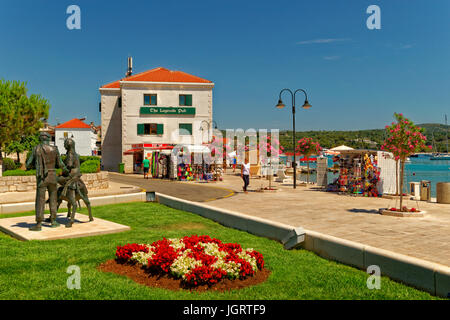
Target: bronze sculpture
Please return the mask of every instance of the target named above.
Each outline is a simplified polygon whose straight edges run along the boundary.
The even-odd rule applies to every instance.
[[[49,194],[50,220],[52,228],[60,225],[56,220],[57,214],[57,190],[56,167],[62,168],[64,173],[67,172],[66,166],[62,161],[57,147],[49,145],[50,138],[50,134],[44,131],[40,133],[40,144],[33,148],[32,154],[26,163],[27,168],[30,168],[33,162],[36,168],[36,181],[37,185],[36,190],[35,211],[36,217],[36,225],[29,228],[32,231],[40,231],[42,223],[44,219],[45,197],[46,189]]]
[[[75,151],[75,141],[69,138],[65,140],[64,145],[66,149],[66,157],[64,163],[67,169],[68,170],[58,177],[58,183],[61,185],[58,189],[58,201],[57,205],[58,209],[63,200],[68,201],[68,213],[67,217],[69,220],[66,226],[67,228],[72,227],[74,221],[77,208],[77,202],[81,199],[83,200],[88,209],[90,222],[94,220],[92,216],[90,202],[88,198],[88,190],[81,178],[79,155]]]

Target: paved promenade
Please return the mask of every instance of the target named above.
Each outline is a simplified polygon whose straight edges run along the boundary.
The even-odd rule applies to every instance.
[[[143,180],[141,176],[111,174],[110,177],[113,181],[136,185],[144,188],[191,201],[205,202],[209,205],[231,210],[295,226],[300,226],[306,229],[396,252],[444,265],[450,266],[450,205],[406,200],[405,205],[427,211],[424,218],[413,218],[385,216],[378,214],[378,208],[395,206],[395,200],[383,198],[369,198],[335,194],[301,186],[294,190],[291,185],[283,185],[279,183],[271,183],[281,191],[275,192],[256,192],[259,188],[267,186],[269,181],[251,178],[248,195],[242,192],[242,179],[228,170],[223,181],[214,183],[172,182],[156,179]]]
[[[143,179],[143,174],[123,174],[109,173],[109,179],[113,182],[138,186],[149,191],[153,191],[187,200],[199,202],[206,202],[234,195],[234,189],[236,189],[236,185],[231,185],[232,190],[223,183],[221,182],[212,182],[206,183],[173,181],[161,179]]]
[[[413,218],[385,216],[378,214],[378,209],[384,207],[391,207],[395,205],[395,200],[383,198],[374,198],[356,197],[320,191],[303,186],[298,186],[296,190],[289,186],[273,183],[281,191],[275,192],[255,192],[262,185],[267,187],[268,181],[255,179],[251,179],[250,188],[251,192],[245,194],[240,191],[235,196],[208,202],[209,205],[241,212],[247,214],[283,223],[302,227],[306,229],[392,251],[448,266],[450,266],[450,205],[407,200],[405,205],[427,211],[424,218]],[[242,180],[237,176],[227,175],[225,181],[219,185],[237,190],[242,189]]]

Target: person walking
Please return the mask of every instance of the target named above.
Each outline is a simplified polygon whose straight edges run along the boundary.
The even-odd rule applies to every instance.
[[[244,182],[244,186],[243,187],[244,193],[248,194],[247,190],[248,184],[249,186],[250,168],[250,164],[248,159],[246,156],[244,163],[242,164],[241,171],[241,176]]]
[[[233,156],[232,165],[233,169],[233,173],[234,173],[236,168],[237,162],[236,155],[234,158]]]
[[[144,174],[144,179],[148,179],[148,174],[150,166],[150,162],[147,156],[143,161],[142,163]]]

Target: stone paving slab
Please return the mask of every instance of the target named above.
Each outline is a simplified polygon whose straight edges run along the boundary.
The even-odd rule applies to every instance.
[[[29,227],[35,225],[35,216],[28,216],[9,218],[0,219],[0,230],[8,234],[17,239],[26,241],[31,240],[50,240],[82,237],[100,235],[120,232],[130,230],[131,227],[94,217],[94,221],[89,222],[89,216],[77,213],[75,221],[71,228],[66,228],[65,225],[68,220],[66,217],[68,213],[58,213],[57,220],[61,225],[55,228],[51,228],[49,223],[42,223],[42,231],[30,231]]]

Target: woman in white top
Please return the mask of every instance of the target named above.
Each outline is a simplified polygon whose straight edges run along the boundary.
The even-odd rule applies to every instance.
[[[242,164],[241,171],[241,176],[244,182],[244,184],[243,189],[245,193],[249,193],[247,191],[248,184],[249,186],[250,168],[250,164],[248,159],[246,156],[244,163]]]

